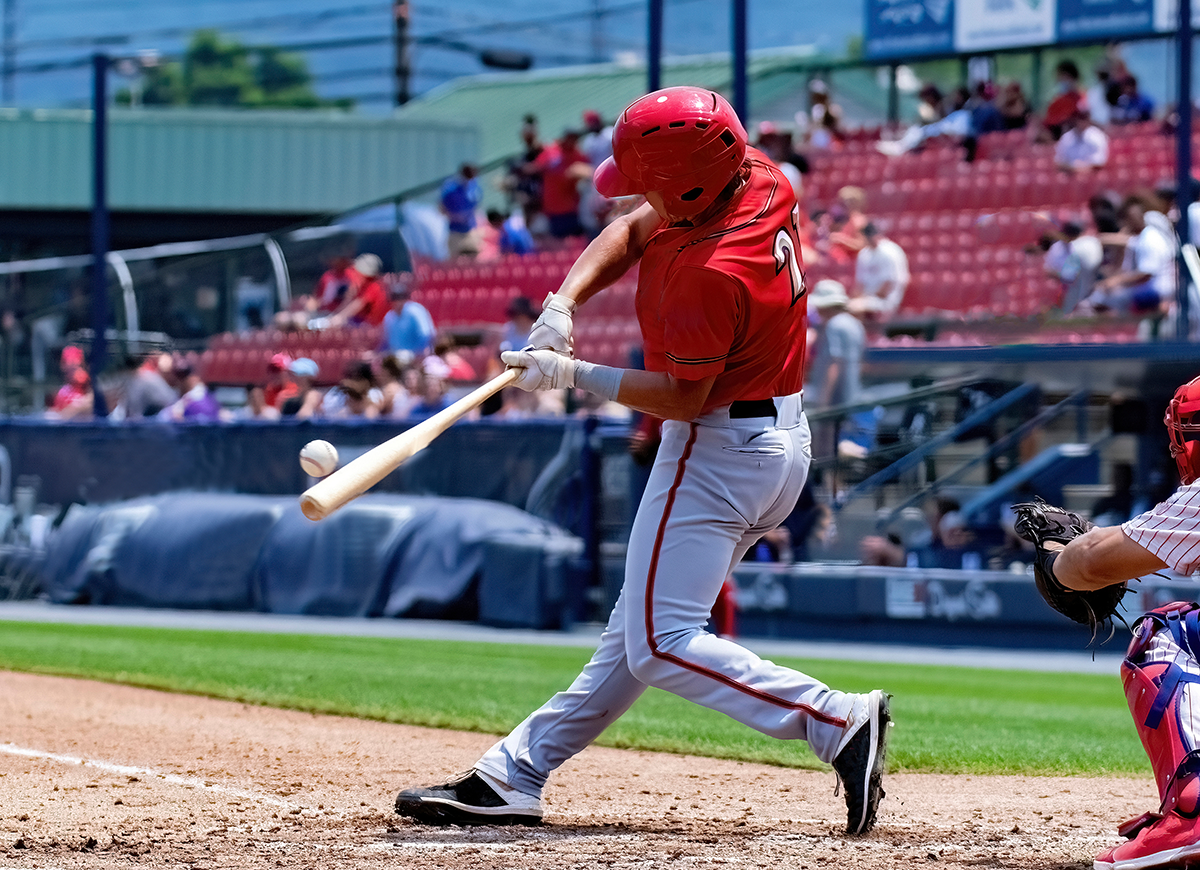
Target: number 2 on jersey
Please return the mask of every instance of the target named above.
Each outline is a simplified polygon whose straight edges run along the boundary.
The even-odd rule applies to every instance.
[[[807,288],[798,253],[799,247],[799,205],[792,209],[790,226],[780,228],[774,236],[773,249],[777,275],[786,268],[789,270],[792,292],[792,306],[805,295]]]

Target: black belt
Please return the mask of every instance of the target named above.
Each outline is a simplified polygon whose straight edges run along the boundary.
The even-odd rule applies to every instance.
[[[738,419],[745,418],[767,417],[776,418],[776,407],[773,399],[759,399],[761,400],[736,401],[729,406],[729,417]]]

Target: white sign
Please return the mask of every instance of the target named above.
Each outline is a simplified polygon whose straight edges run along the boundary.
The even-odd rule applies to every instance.
[[[1056,0],[957,0],[955,24],[955,49],[961,52],[1052,43],[1056,40]]]
[[[1179,5],[1178,0],[1154,0],[1154,30],[1161,32],[1178,30],[1178,15]],[[1192,7],[1192,23],[1194,27],[1200,26],[1200,4],[1193,2]]]

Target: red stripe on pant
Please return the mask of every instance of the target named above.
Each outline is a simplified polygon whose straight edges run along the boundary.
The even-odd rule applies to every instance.
[[[670,662],[685,669],[711,678],[747,695],[777,706],[802,712],[823,723],[842,727],[846,724],[844,718],[831,716],[804,703],[787,700],[744,684],[726,675],[660,650],[655,637],[653,618],[653,598],[656,573],[666,529],[678,490],[682,482],[687,462],[690,457],[699,429],[697,423],[692,423],[688,439],[678,462],[676,476],[668,492],[657,533],[647,576],[645,606],[645,624],[647,641],[653,657]]]

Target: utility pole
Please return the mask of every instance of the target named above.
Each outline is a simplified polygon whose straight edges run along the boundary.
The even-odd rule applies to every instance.
[[[410,88],[411,66],[409,51],[409,43],[410,9],[407,0],[395,0],[393,5],[394,23],[395,67],[394,71],[395,81],[395,106],[403,106],[411,99]]]
[[[15,101],[16,34],[17,30],[17,0],[3,0],[3,13],[2,50],[3,59],[0,65],[0,104],[7,106],[13,105]]]

